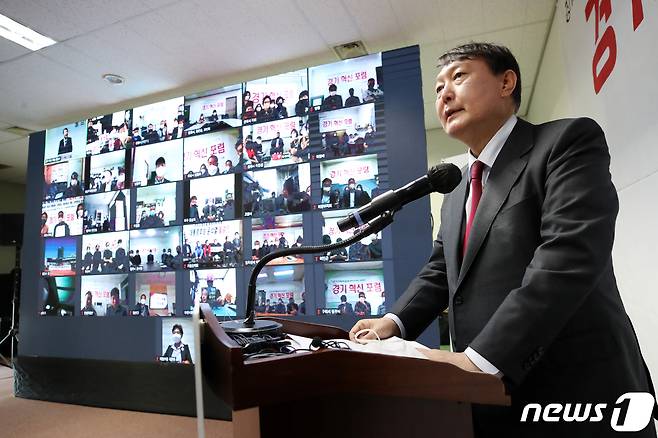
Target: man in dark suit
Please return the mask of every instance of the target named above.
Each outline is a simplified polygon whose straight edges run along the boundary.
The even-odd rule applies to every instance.
[[[69,132],[67,128],[63,128],[63,138],[59,141],[58,155],[60,155],[73,152],[72,151],[72,139],[68,136]]]
[[[443,200],[440,229],[430,259],[384,318],[359,321],[349,336],[364,328],[372,328],[383,338],[395,335],[414,340],[447,307],[453,351],[429,350],[428,358],[450,363],[469,371],[480,371],[501,376],[511,395],[512,407],[473,405],[473,422],[476,436],[557,436],[600,437],[614,434],[609,420],[618,396],[631,392],[654,392],[635,334],[616,285],[611,257],[618,201],[609,170],[610,157],[602,130],[590,119],[559,120],[535,126],[514,116],[522,100],[519,65],[507,48],[488,44],[472,43],[451,50],[440,58],[436,84],[438,117],[446,133],[468,145],[470,160],[460,185]],[[543,407],[551,403],[606,403],[609,408],[601,422],[519,422],[524,405],[537,402]],[[653,423],[636,436],[656,437]]]

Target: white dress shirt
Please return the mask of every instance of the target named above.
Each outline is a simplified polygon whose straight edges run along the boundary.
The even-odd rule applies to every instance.
[[[486,184],[491,169],[504,144],[507,140],[517,122],[517,117],[513,114],[487,143],[478,157],[473,156],[470,149],[468,153],[468,169],[466,174],[470,179],[470,169],[472,164],[477,160],[481,161],[484,165],[482,177],[483,197],[486,190]],[[499,377],[503,375],[495,366],[469,346],[464,352],[469,359],[482,371],[489,374],[493,374]],[[391,319],[397,324],[400,330],[402,339],[406,334],[404,326],[398,316],[390,312],[383,316]],[[465,218],[469,215],[471,203],[471,194],[469,193],[465,206]]]

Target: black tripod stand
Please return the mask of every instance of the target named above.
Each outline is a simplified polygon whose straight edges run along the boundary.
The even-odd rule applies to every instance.
[[[15,347],[18,341],[18,326],[17,322],[18,316],[18,303],[20,291],[21,275],[20,263],[21,247],[16,245],[16,263],[13,271],[12,286],[12,298],[11,321],[11,325],[8,332],[0,341],[0,346],[9,340],[10,344],[10,356],[9,360],[0,352],[0,365],[5,365],[9,367],[13,367]]]

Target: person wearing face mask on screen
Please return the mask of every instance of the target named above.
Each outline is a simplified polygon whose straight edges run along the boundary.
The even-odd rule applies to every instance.
[[[332,180],[329,178],[324,178],[322,182],[321,204],[330,204],[334,207],[337,207],[338,202],[338,198],[335,191],[332,191]]]
[[[156,167],[155,171],[151,173],[150,177],[148,180],[148,185],[155,185],[170,182],[166,178],[166,163],[165,158],[161,156],[157,159],[155,163]]]
[[[218,159],[216,155],[210,155],[208,158],[207,162],[207,166],[208,176],[214,176],[219,174],[218,163]]]
[[[150,316],[149,315],[149,307],[147,303],[147,298],[146,294],[142,293],[140,296],[140,300],[139,301],[135,307],[134,311],[138,312],[137,316],[146,317]]]
[[[168,346],[163,357],[168,357],[171,361],[186,364],[193,364],[192,357],[188,345],[182,342],[182,338],[184,333],[181,324],[174,324],[172,328],[172,344]]]
[[[64,193],[64,197],[82,196],[83,194],[82,188],[79,182],[78,173],[74,171],[71,175],[69,184]]]

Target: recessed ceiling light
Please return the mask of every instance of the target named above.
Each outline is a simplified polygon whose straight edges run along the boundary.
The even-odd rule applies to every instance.
[[[101,77],[108,82],[113,85],[122,85],[125,81],[125,80],[122,76],[114,74],[105,74]]]
[[[368,54],[368,52],[363,42],[361,41],[355,41],[335,46],[333,48],[340,59],[344,60],[361,56]]]
[[[4,15],[0,14],[0,36],[12,41],[33,51],[55,44],[56,41],[37,32],[9,18]]]

